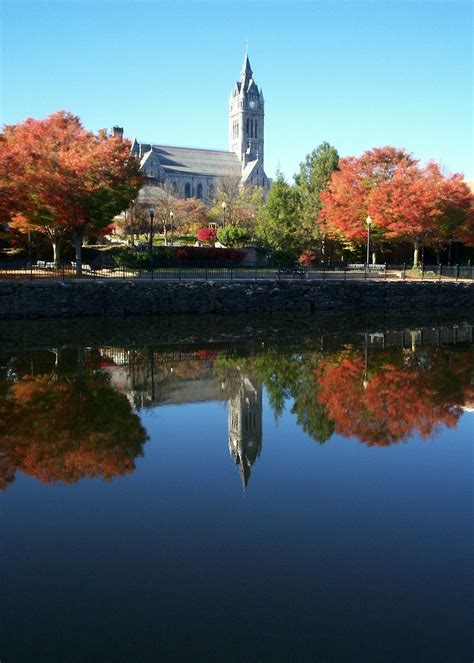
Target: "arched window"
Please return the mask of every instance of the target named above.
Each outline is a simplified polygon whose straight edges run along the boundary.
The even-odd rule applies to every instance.
[[[214,190],[215,192],[214,186],[211,182],[208,187],[208,196],[209,200],[212,200],[214,196]]]
[[[246,130],[247,136],[250,136],[249,125],[249,118],[247,118],[246,121]]]
[[[253,136],[257,139],[258,137],[257,132],[258,134],[257,129],[258,123],[256,119],[255,121],[255,136]]]
[[[191,196],[191,187],[189,183],[186,183],[185,186],[184,190],[184,194],[185,198],[190,198]]]
[[[197,187],[197,191],[196,195],[197,199],[202,199],[203,187],[202,183],[198,183]]]

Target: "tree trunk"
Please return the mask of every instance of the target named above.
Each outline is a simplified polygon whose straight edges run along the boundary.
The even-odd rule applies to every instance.
[[[419,242],[415,242],[414,244],[413,263],[413,269],[417,269],[419,265],[419,251],[420,247]]]
[[[53,261],[55,265],[55,267],[59,268],[60,256],[60,246],[61,240],[59,237],[58,239],[54,238],[51,241],[53,252]]]
[[[78,346],[77,349],[77,376],[82,378],[84,376],[85,370],[84,348],[83,346]]]
[[[82,273],[82,248],[83,238],[84,234],[82,229],[76,229],[74,232],[75,259],[76,263],[76,275],[81,277]]]
[[[372,264],[375,265],[376,263],[376,253],[374,250],[372,253]]]

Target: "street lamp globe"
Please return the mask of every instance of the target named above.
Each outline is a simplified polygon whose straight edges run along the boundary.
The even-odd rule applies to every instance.
[[[366,259],[366,266],[367,270],[369,268],[370,252],[370,229],[372,222],[372,220],[370,216],[366,216],[367,234],[367,245],[366,250],[367,248]]]

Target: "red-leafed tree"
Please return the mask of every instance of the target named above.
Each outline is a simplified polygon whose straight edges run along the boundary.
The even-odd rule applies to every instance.
[[[404,149],[387,146],[382,148],[375,148],[366,152],[359,157],[349,157],[339,160],[339,169],[333,173],[327,190],[321,193],[322,207],[321,216],[327,230],[328,235],[340,240],[351,246],[364,243],[367,231],[366,219],[369,214],[370,198],[373,190],[383,183],[391,180],[399,164],[412,164],[416,163]],[[375,242],[380,241],[384,236],[375,219],[373,229]]]
[[[117,137],[109,137],[104,130],[95,135],[84,129],[78,117],[62,110],[42,120],[29,119],[18,125],[5,127],[0,142],[0,218],[21,230],[36,230],[47,235],[53,247],[54,259],[58,264],[60,244],[66,233],[72,233],[75,241],[77,267],[81,271],[81,249],[84,234],[96,234],[109,225],[113,217],[129,206],[138,193],[142,182],[138,161],[130,156],[130,143]]]
[[[460,175],[444,177],[436,163],[429,163],[424,169],[414,164],[403,163],[396,168],[391,180],[383,182],[372,191],[369,203],[369,212],[386,233],[387,237],[412,242],[414,247],[413,265],[417,268],[419,261],[419,250],[425,243],[439,248],[456,238],[457,230],[465,226],[467,220],[472,198],[470,191]]]
[[[465,222],[456,230],[455,239],[465,244],[466,246],[474,248],[474,205],[471,206],[467,214]]]

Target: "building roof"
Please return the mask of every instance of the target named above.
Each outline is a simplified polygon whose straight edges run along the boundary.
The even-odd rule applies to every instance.
[[[211,150],[149,144],[142,143],[141,148],[142,154],[150,151],[157,156],[160,163],[163,169],[168,175],[177,174],[192,174],[216,176],[241,176],[241,164],[237,155],[231,152],[216,150]]]
[[[248,180],[251,176],[258,163],[258,160],[254,160],[248,162],[245,167],[242,174],[242,178],[243,182],[247,182]]]

